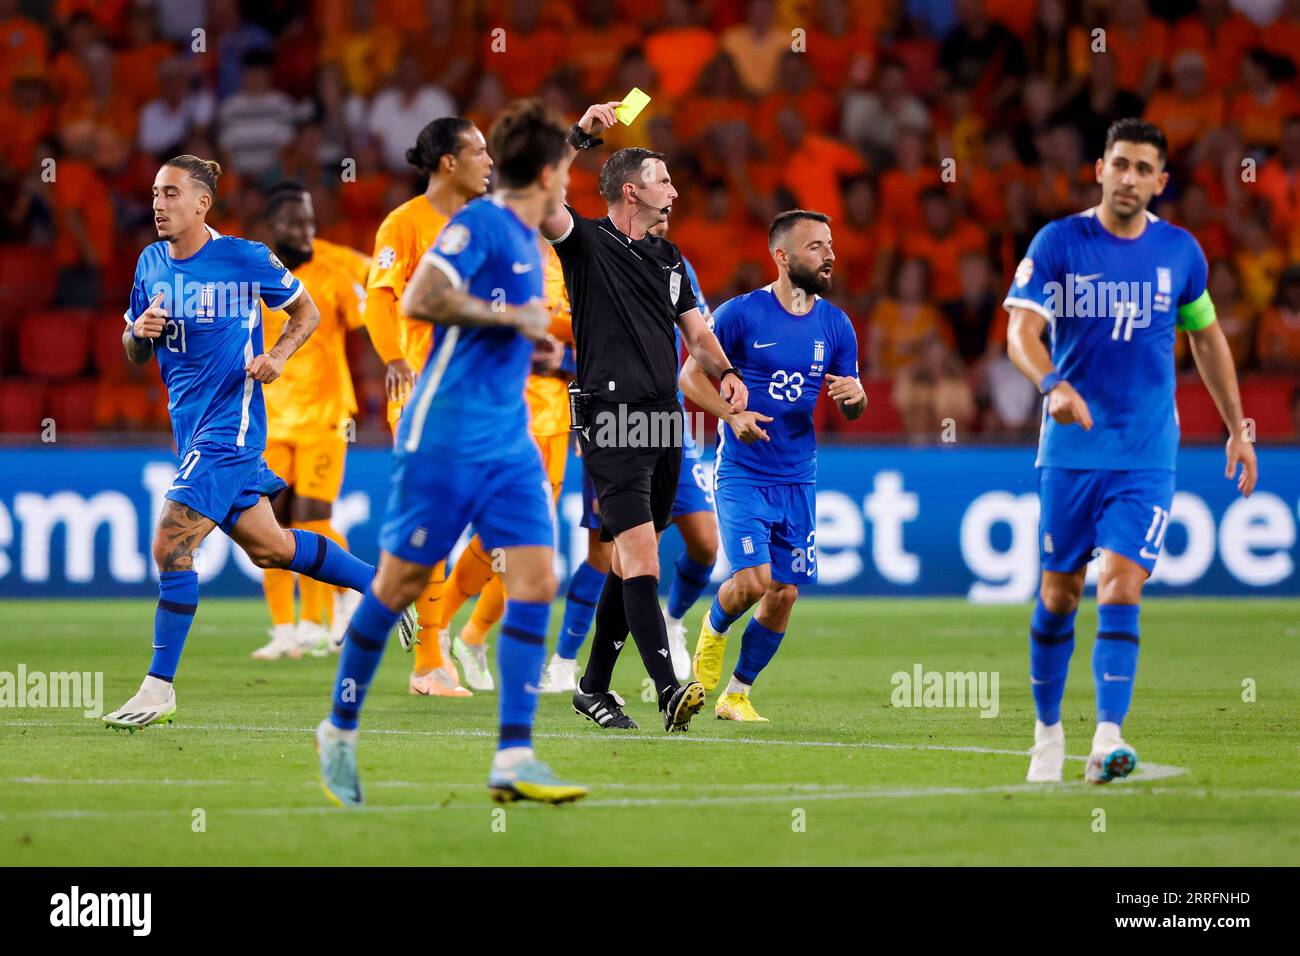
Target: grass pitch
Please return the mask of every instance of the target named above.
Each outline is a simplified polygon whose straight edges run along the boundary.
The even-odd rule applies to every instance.
[[[501,812],[488,800],[484,785],[495,733],[495,693],[462,700],[415,698],[406,693],[407,658],[393,640],[366,704],[358,755],[369,807],[350,812],[329,806],[318,784],[311,729],[325,714],[336,658],[256,663],[247,655],[265,640],[266,614],[261,601],[203,601],[179,672],[177,724],[125,735],[68,708],[0,709],[0,865],[733,864],[1293,865],[1300,857],[1300,655],[1300,603],[1289,601],[1162,600],[1146,604],[1135,703],[1124,730],[1144,764],[1133,779],[1104,787],[1084,786],[1082,759],[1067,762],[1067,784],[1043,788],[1023,784],[1034,718],[1027,677],[1027,607],[975,607],[960,601],[801,600],[786,644],[754,690],[754,703],[772,723],[743,725],[712,719],[712,698],[687,735],[667,737],[652,704],[641,701],[641,663],[629,641],[614,682],[642,729],[629,735],[603,731],[572,713],[567,696],[542,696],[535,746],[560,774],[592,785],[587,801],[559,808],[515,804]],[[0,602],[0,672],[103,671],[105,711],[133,694],[148,662],[153,602],[141,601]],[[998,672],[999,714],[981,719],[978,708],[892,707],[893,674],[926,671]],[[1069,755],[1085,755],[1094,722],[1090,656],[1097,615],[1091,602],[1078,615],[1078,645],[1063,710]],[[738,653],[740,625],[733,629],[728,666]],[[688,621],[697,628],[704,601]]]

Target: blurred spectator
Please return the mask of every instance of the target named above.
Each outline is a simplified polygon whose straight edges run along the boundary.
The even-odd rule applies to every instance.
[[[128,46],[119,53],[116,59],[114,82],[118,95],[124,98],[132,110],[138,110],[161,94],[158,65],[173,55],[173,45],[159,37],[155,13],[146,6],[135,6],[130,13],[128,23]]]
[[[922,195],[923,229],[903,233],[899,251],[904,258],[921,260],[927,263],[930,295],[941,304],[956,300],[963,293],[958,263],[965,255],[985,255],[987,238],[982,230],[967,218],[957,216],[951,199],[942,187],[930,187]]]
[[[137,142],[142,151],[162,161],[179,154],[179,147],[192,133],[206,129],[212,123],[215,110],[214,97],[205,89],[192,87],[192,71],[189,62],[180,57],[169,57],[156,65],[160,96],[146,104],[141,112]]]
[[[1238,228],[1238,240],[1234,263],[1241,278],[1244,297],[1256,310],[1263,310],[1273,301],[1281,274],[1286,264],[1285,254],[1271,243],[1266,221],[1258,211],[1246,217]]]
[[[1207,191],[1201,183],[1193,182],[1187,185],[1178,206],[1177,223],[1192,233],[1209,261],[1225,258],[1230,254],[1229,232],[1222,222],[1220,214],[1209,202]]]
[[[237,0],[209,0],[207,20],[207,52],[216,52],[216,89],[218,100],[224,100],[245,88],[246,57],[254,53],[266,53],[270,64],[269,56],[274,47],[274,38],[261,26],[243,21]],[[191,30],[194,22],[203,22],[201,17],[196,21],[191,21]]]
[[[509,97],[527,96],[536,92],[551,72],[562,65],[565,48],[564,34],[559,29],[541,22],[539,0],[509,0],[509,27],[492,26],[505,32],[497,35],[496,30],[484,31],[482,63],[484,70],[499,77]],[[622,93],[616,93],[606,98],[613,99]]]
[[[1129,91],[1145,102],[1155,88],[1168,57],[1169,29],[1164,21],[1149,15],[1146,0],[1112,0],[1109,19],[1105,27],[1106,54],[1093,57],[1093,68],[1100,60],[1113,60],[1116,82],[1119,88]]]
[[[741,247],[735,240],[736,223],[731,194],[726,182],[720,179],[713,179],[703,184],[704,208],[697,209],[696,213],[671,226],[673,240],[691,260],[696,269],[702,291],[708,297],[714,297],[729,284],[741,260]]]
[[[968,252],[961,255],[957,269],[960,286],[959,296],[941,306],[958,357],[968,364],[975,365],[985,357],[993,325],[999,314],[1001,297],[993,285],[993,278],[986,255],[977,252]]]
[[[986,16],[983,0],[955,0],[957,24],[943,39],[938,60],[947,84],[956,84],[972,90],[977,108],[991,116],[996,115],[1013,99],[1026,72],[1026,64],[1022,44],[1008,29]]]
[[[5,131],[0,140],[0,176],[6,178],[34,168],[37,159],[36,152],[38,144],[54,131],[54,110],[50,105],[45,82],[38,74],[14,74],[8,98],[0,101],[0,128]]]
[[[883,5],[854,4],[852,13],[846,0],[818,0],[816,7],[817,16],[814,25],[807,30],[807,57],[822,89],[835,89],[844,85],[846,79],[864,79],[870,76],[876,59],[877,41],[872,27],[879,25],[868,22],[884,15]]]
[[[951,425],[955,426],[957,435],[965,436],[972,430],[976,416],[975,400],[963,366],[942,340],[932,337],[923,341],[919,359],[899,373],[892,391],[892,399],[903,423],[906,434],[915,442],[937,441],[942,432]]]
[[[1011,133],[1005,129],[993,128],[984,133],[982,147],[982,161],[971,165],[957,180],[965,185],[965,197],[971,213],[979,223],[991,224],[1005,221],[1007,214],[1007,194],[1013,182],[1029,182],[1031,174],[1017,158]]]
[[[1186,15],[1174,25],[1169,39],[1168,54],[1176,59],[1179,53],[1190,50],[1200,54],[1207,64],[1208,81],[1212,88],[1221,91],[1233,85],[1238,79],[1240,62],[1257,42],[1257,27],[1240,12],[1232,9],[1228,0],[1198,0],[1197,11]]]
[[[19,0],[0,0],[0,47],[5,51],[0,60],[0,89],[9,90],[16,75],[39,77],[44,75],[47,67],[48,46],[45,31],[36,23],[21,12]]]
[[[645,56],[659,79],[658,93],[671,103],[693,88],[700,73],[718,52],[718,39],[715,32],[701,25],[691,3],[686,0],[666,0],[665,6],[666,24],[646,37],[644,45]]]
[[[1099,56],[1094,59],[1084,87],[1054,115],[1054,125],[1058,128],[1072,128],[1080,137],[1084,156],[1090,158],[1100,157],[1103,151],[1106,133],[1111,123],[1122,118],[1142,115],[1143,101],[1129,89],[1121,86],[1117,77],[1119,61],[1111,56]]]
[[[880,179],[881,212],[883,220],[900,236],[920,226],[922,220],[920,197],[924,190],[941,183],[936,165],[926,161],[926,139],[917,132],[906,130],[899,135],[896,153],[896,165],[882,173]]]
[[[1277,153],[1260,167],[1258,177],[1258,191],[1268,201],[1275,234],[1284,241],[1290,236],[1292,257],[1300,252],[1295,234],[1300,228],[1300,114],[1294,114],[1285,119]]]
[[[1257,348],[1261,368],[1265,371],[1300,375],[1300,266],[1290,266],[1283,275],[1280,282],[1276,301],[1265,310],[1258,331]]]
[[[879,65],[875,90],[853,89],[844,96],[840,127],[844,137],[870,157],[875,165],[885,165],[897,144],[900,132],[907,130],[919,133],[927,132],[930,124],[929,114],[921,100],[909,92],[906,85],[906,74],[901,62],[886,58]]]
[[[1227,259],[1214,260],[1210,269],[1207,287],[1214,305],[1218,323],[1228,342],[1236,367],[1240,372],[1252,363],[1259,314],[1243,297],[1240,277],[1231,261]]]
[[[948,334],[941,315],[927,299],[928,266],[923,260],[907,258],[899,265],[892,294],[878,303],[871,316],[869,327],[869,363],[871,374],[892,377],[919,358],[922,347],[926,341]]]
[[[1241,79],[1244,87],[1231,100],[1229,112],[1246,145],[1252,148],[1261,147],[1272,149],[1280,142],[1282,119],[1300,111],[1300,103],[1292,83],[1283,86],[1276,82],[1274,71],[1278,68],[1274,57],[1262,48],[1254,48],[1241,63]]]
[[[773,0],[750,0],[745,5],[745,21],[723,30],[720,46],[730,58],[744,87],[753,95],[761,96],[771,91],[775,85],[781,58],[791,49],[791,35],[776,24],[774,15],[775,9]]]
[[[982,366],[981,386],[988,404],[983,421],[983,429],[989,436],[1008,440],[1023,440],[1036,434],[1041,410],[1041,401],[1037,388],[1015,366],[1006,353],[1008,317],[1004,310],[999,315],[992,328],[988,348]]]
[[[855,319],[863,317],[870,308],[876,295],[886,287],[887,266],[891,259],[896,241],[891,230],[879,222],[871,179],[864,174],[847,179],[843,188],[844,218],[832,224],[833,244],[839,264],[836,271],[834,299]]]
[[[254,51],[246,56],[243,62],[243,86],[239,91],[222,102],[218,112],[218,142],[235,171],[255,177],[273,174],[280,149],[294,137],[297,112],[294,104],[285,94],[271,87],[271,56],[263,51]]]
[[[1071,29],[1068,17],[1066,0],[1040,0],[1030,33],[1030,40],[1025,44],[1029,73],[1042,78],[1056,91],[1057,102],[1068,102],[1082,86],[1086,74],[1074,68],[1072,46],[1078,39]]]
[[[756,135],[761,142],[771,142],[778,136],[776,117],[784,107],[791,107],[799,111],[807,126],[814,134],[835,137],[838,115],[835,99],[817,86],[814,73],[805,54],[789,51],[782,59],[776,88],[758,102]]]
[[[367,125],[369,132],[380,141],[385,166],[392,172],[403,173],[410,171],[404,154],[413,146],[420,131],[432,120],[456,114],[456,106],[447,91],[424,82],[420,61],[413,53],[405,53],[399,59],[392,83],[375,96],[370,112]]]
[[[580,6],[577,26],[565,34],[566,50],[563,62],[577,72],[581,96],[587,102],[608,100],[625,92],[612,89],[613,77],[624,51],[638,42],[639,34],[634,24],[616,16],[612,4],[605,0],[583,0]]]
[[[1300,0],[1282,0],[1282,9],[1277,18],[1260,33],[1260,43],[1270,52],[1291,62],[1292,66],[1300,66]]]
[[[1175,55],[1172,65],[1172,89],[1156,91],[1147,107],[1146,118],[1160,127],[1167,135],[1169,157],[1176,162],[1209,129],[1221,125],[1224,119],[1224,98],[1221,90],[1208,88],[1205,59],[1200,52],[1185,50]]]
[[[779,157],[783,170],[781,182],[795,198],[801,208],[823,212],[834,220],[841,217],[840,179],[866,171],[866,165],[856,151],[837,140],[824,134],[808,132],[802,112],[796,107],[786,106],[779,113],[777,123],[784,149]]]
[[[66,26],[64,48],[53,59],[50,72],[52,89],[61,123],[66,121],[65,117],[74,116],[81,110],[96,78],[111,74],[113,59],[112,50],[102,39],[94,19],[88,13],[78,13],[72,17]]]
[[[350,23],[327,36],[320,57],[322,64],[336,64],[341,68],[346,86],[354,94],[365,97],[373,95],[394,69],[402,51],[402,37],[390,20],[376,17],[373,0],[352,0],[349,4]]]
[[[58,232],[54,252],[58,273],[55,301],[57,305],[91,308],[99,304],[101,269],[108,263],[113,245],[114,215],[106,184],[92,163],[96,153],[96,130],[87,121],[70,125],[62,134],[63,155],[56,160],[57,173],[50,188],[50,199]]]

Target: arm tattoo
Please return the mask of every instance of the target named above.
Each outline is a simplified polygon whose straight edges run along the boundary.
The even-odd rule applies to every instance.
[[[435,267],[422,262],[404,293],[401,304],[403,313],[410,318],[445,325],[489,326],[507,324],[505,308],[499,308],[493,303],[453,288],[445,275]]]
[[[269,351],[282,361],[287,361],[315,331],[320,321],[320,312],[304,289],[304,295],[289,309],[289,318],[278,340]]]

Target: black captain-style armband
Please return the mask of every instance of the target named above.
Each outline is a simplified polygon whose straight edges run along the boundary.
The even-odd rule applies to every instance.
[[[574,123],[570,128],[568,138],[568,143],[578,150],[584,150],[591,149],[603,144],[603,139],[592,135],[582,131],[578,124]]]
[[[743,376],[737,368],[733,367],[728,367],[721,375],[719,379],[720,383],[727,375],[735,375],[741,382],[743,385]]]

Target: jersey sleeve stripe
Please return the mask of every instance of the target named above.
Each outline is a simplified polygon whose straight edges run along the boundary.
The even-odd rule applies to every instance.
[[[436,267],[444,274],[455,289],[460,290],[464,284],[464,280],[452,264],[432,249],[425,253],[424,259]]]
[[[1003,303],[1003,307],[1008,311],[1015,307],[1025,308],[1035,312],[1041,315],[1050,322],[1054,321],[1055,317],[1052,312],[1042,305],[1034,300],[1014,297],[1007,297]]]
[[[306,288],[302,282],[295,277],[298,287],[289,297],[279,307],[280,310],[284,310],[299,298]]]

